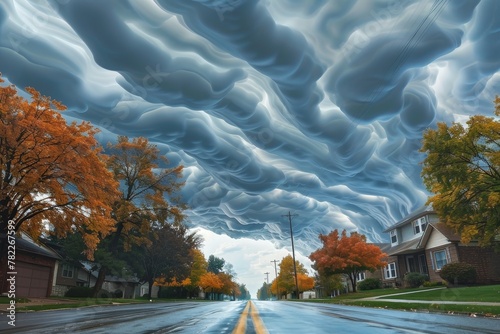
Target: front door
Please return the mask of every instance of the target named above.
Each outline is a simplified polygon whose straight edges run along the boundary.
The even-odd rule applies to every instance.
[[[425,254],[421,254],[418,256],[419,260],[420,273],[425,274],[427,275],[428,273],[426,259]]]
[[[407,267],[407,272],[418,272],[417,269],[417,264],[413,255],[406,257]]]

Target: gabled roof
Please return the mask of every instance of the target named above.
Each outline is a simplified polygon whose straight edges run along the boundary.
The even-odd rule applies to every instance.
[[[85,271],[86,271],[96,278],[98,277],[98,270],[96,269],[96,265],[97,264],[86,261],[80,261],[80,263]],[[97,266],[99,266],[98,264]]]
[[[419,241],[418,248],[425,248],[428,241],[433,230],[436,230],[445,236],[449,242],[459,242],[461,239],[460,235],[451,228],[441,221],[437,223],[429,223],[424,233]]]
[[[432,205],[424,205],[399,221],[382,232],[386,233],[399,227],[407,224],[419,218],[431,213],[435,213],[434,209],[433,209]]]
[[[24,233],[20,233],[20,236],[16,237],[16,250],[21,250],[33,254],[35,254],[46,257],[60,260],[61,258],[57,253],[48,247],[44,246],[42,242],[39,244],[32,240],[29,236]],[[6,236],[2,234],[2,238],[6,238]]]
[[[372,243],[373,245],[378,246],[381,250],[382,252],[387,253],[387,251],[391,248],[391,244],[389,243]]]
[[[417,251],[417,246],[419,243],[420,238],[416,238],[409,241],[405,242],[393,247],[386,251],[386,252],[389,256],[407,254],[413,253]]]

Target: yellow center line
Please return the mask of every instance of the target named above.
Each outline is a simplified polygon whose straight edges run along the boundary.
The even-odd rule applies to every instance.
[[[250,313],[256,334],[269,334],[261,319],[258,313],[256,306],[250,301],[248,301],[241,315],[235,328],[231,334],[242,334],[246,333],[246,326],[248,314]]]
[[[254,327],[255,330],[257,334],[267,334],[268,332],[261,319],[258,313],[258,311],[255,305],[250,301],[251,307],[251,315]]]
[[[241,315],[237,324],[237,325],[233,331],[232,334],[244,334],[246,331],[246,325],[248,313],[250,306],[250,302],[251,301],[247,302],[246,306],[241,314]]]

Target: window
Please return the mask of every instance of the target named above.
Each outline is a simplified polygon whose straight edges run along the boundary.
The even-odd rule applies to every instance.
[[[416,234],[420,234],[424,232],[426,228],[427,223],[425,217],[422,217],[413,222],[414,233]]]
[[[62,269],[62,277],[69,278],[73,278],[74,267],[68,264],[63,264]]]
[[[440,251],[434,252],[434,254],[435,266],[436,270],[441,270],[443,266],[447,264],[446,250],[442,250]]]
[[[365,272],[361,272],[357,274],[357,280],[358,282],[364,280],[365,278]]]
[[[397,237],[396,230],[392,230],[391,232],[390,230],[391,244],[392,245],[397,244]]]
[[[389,263],[385,268],[384,273],[385,278],[387,279],[396,278],[397,276],[396,269],[396,265],[394,261],[393,263]]]

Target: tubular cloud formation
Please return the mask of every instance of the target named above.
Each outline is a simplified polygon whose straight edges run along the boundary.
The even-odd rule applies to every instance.
[[[318,234],[341,228],[362,233],[372,242],[387,241],[381,231],[424,203],[428,196],[420,176],[422,155],[419,151],[423,131],[439,122],[461,121],[474,114],[492,115],[494,95],[500,92],[500,15],[500,2],[494,0],[446,1],[378,1],[210,0],[108,0],[46,0],[42,1],[6,0],[0,3],[0,70],[6,80],[22,89],[28,85],[68,106],[67,120],[87,120],[103,130],[98,139],[105,144],[117,135],[144,136],[157,145],[173,164],[184,164],[186,185],[182,194],[188,206],[189,227],[201,227],[233,237],[271,240],[277,247],[289,245],[289,221],[282,216],[292,211],[297,248],[307,255],[318,246]]]

